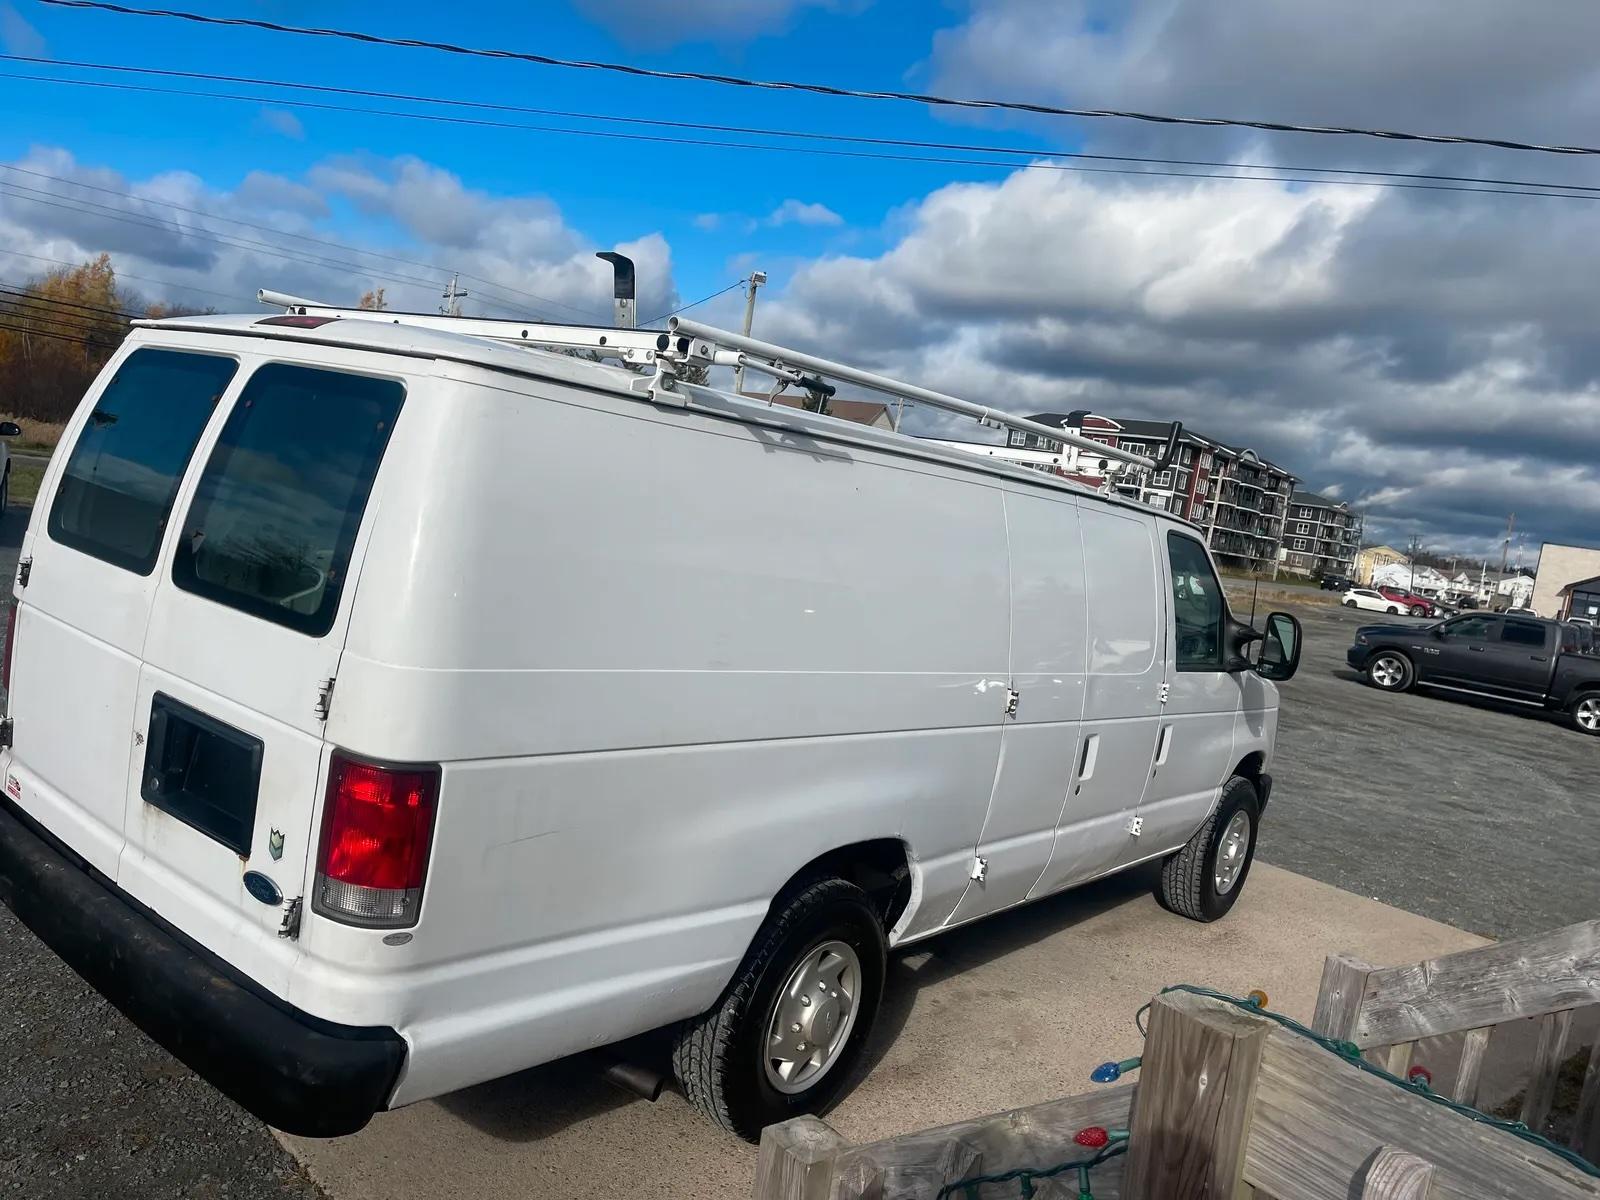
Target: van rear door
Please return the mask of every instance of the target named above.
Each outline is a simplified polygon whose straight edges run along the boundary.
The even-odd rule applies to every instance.
[[[324,752],[324,722],[345,637],[363,518],[406,389],[397,379],[286,362],[263,362],[245,381],[176,517],[169,562],[154,597],[135,704],[135,726],[144,741],[125,778],[126,844],[117,881],[124,889],[213,948],[233,945],[233,959],[270,987],[284,986],[287,956],[251,954],[234,933],[269,949],[293,899],[303,896]]]
[[[14,799],[106,876],[114,878],[124,838],[125,800],[142,646],[159,575],[157,564],[180,483],[217,403],[239,370],[234,357],[142,347],[125,354],[102,374],[63,440],[61,466],[53,466],[20,555],[27,575],[19,575],[16,644],[8,708],[16,723],[7,789]]]

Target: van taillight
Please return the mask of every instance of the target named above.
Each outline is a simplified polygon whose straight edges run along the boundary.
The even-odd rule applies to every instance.
[[[14,654],[16,630],[19,618],[18,608],[14,603],[8,616],[4,645],[4,658],[0,665],[0,686],[9,694],[11,684],[12,664]]]
[[[318,854],[313,909],[320,914],[345,923],[371,927],[401,927],[416,924],[429,857],[440,779],[438,766],[394,766],[363,762],[336,751],[331,760]]]

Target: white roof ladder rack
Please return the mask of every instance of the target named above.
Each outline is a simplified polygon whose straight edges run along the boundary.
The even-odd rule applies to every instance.
[[[691,391],[708,390],[677,380],[677,368],[682,363],[746,368],[779,380],[773,396],[790,384],[830,397],[836,392],[830,380],[972,418],[985,426],[1023,431],[1157,472],[1168,469],[1174,459],[1184,427],[1174,420],[1161,454],[1154,459],[1103,443],[1068,429],[1043,424],[1011,413],[681,317],[671,317],[666,331],[445,316],[343,308],[263,289],[256,294],[262,303],[282,307],[294,315],[319,315],[427,328],[523,345],[587,351],[636,366],[655,365],[656,377],[641,381],[656,402],[685,404]]]

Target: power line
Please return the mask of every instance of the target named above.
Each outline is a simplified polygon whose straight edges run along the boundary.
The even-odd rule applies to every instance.
[[[144,315],[127,312],[114,308],[45,296],[22,285],[9,284],[0,280],[0,295],[8,295],[23,299],[33,300],[53,305],[60,305],[68,308],[85,310],[98,315],[106,315],[130,319],[143,319]]]
[[[645,322],[646,328],[653,326],[670,317],[704,304],[736,288],[743,286],[746,281],[741,279],[699,300],[681,306]]]
[[[116,329],[110,328],[104,317],[57,306],[38,298],[23,295],[0,300],[0,316],[13,321],[22,319],[53,323],[68,331],[90,337],[100,333],[125,332],[120,323]]]
[[[0,60],[75,69],[224,83],[486,111],[641,126],[899,148],[920,149],[1026,157],[1173,166],[1205,167],[1325,175],[1357,175],[1377,178],[1507,186],[1600,193],[1600,186],[1546,181],[1340,167],[1252,163],[1063,151],[1047,147],[948,142],[828,133],[819,131],[735,125],[556,109],[243,76],[0,54]],[[126,90],[176,95],[245,100],[250,102],[290,103],[277,97],[259,97],[191,90],[127,86]],[[0,77],[78,86],[111,86],[96,81],[0,72]],[[355,107],[325,106],[332,111],[415,117],[423,115]],[[511,128],[541,129],[545,127],[519,125]],[[423,266],[413,260],[395,259]]]
[[[222,17],[168,9],[140,9],[101,0],[40,0],[58,7],[178,20],[212,26],[249,28],[299,36],[347,40],[372,45],[431,50],[457,55],[516,61],[545,66],[618,73],[639,78],[694,81],[741,88],[800,92],[842,98],[901,101],[933,106],[1022,112],[1037,115],[1119,119],[1170,125],[1243,128],[1273,132],[1372,137],[1386,140],[1482,146],[1501,149],[1569,155],[1600,155],[1600,147],[1535,143],[1474,136],[1426,134],[1349,126],[1313,125],[1261,120],[1180,116],[1128,110],[1061,107],[1012,100],[959,98],[888,90],[859,90],[799,81],[765,80],[703,72],[662,70],[594,60],[577,60],[503,49],[475,48],[445,42],[384,36],[322,27],[301,27],[252,18]]]
[[[214,296],[231,301],[239,301],[241,297],[235,294],[224,293],[201,287],[132,274],[115,268],[115,275],[119,278],[127,278],[164,287]],[[70,268],[83,267],[84,263],[58,259],[0,247],[0,254],[13,256]],[[256,304],[255,297],[250,297],[249,304]]]
[[[270,233],[280,237],[309,243],[382,260],[443,272],[443,268],[427,262],[360,248],[328,239],[293,233],[265,224],[227,217],[163,200],[158,201],[132,193],[70,179],[10,164],[0,163],[0,170],[23,174],[64,185],[93,191],[205,218],[209,220]],[[554,300],[462,272],[462,277],[538,302],[567,308],[590,315],[583,310]],[[22,76],[0,72],[0,77],[29,78],[42,82],[75,83],[94,86],[94,81],[81,81]],[[496,304],[507,311],[515,311],[502,304]],[[494,298],[484,298],[487,303],[494,303]]]
[[[95,349],[106,350],[116,350],[116,344],[100,342],[83,337],[51,332],[44,330],[8,325],[0,322],[0,332],[7,332],[20,335],[37,336],[76,344]]]
[[[0,78],[24,78],[64,85],[273,104],[286,107],[389,117],[444,124],[617,140],[879,161],[964,165],[1006,170],[1040,170],[1075,173],[1205,179],[1265,183],[1294,183],[1590,200],[1600,198],[1600,186],[1553,184],[1547,186],[1569,190],[1553,191],[1416,182],[1382,179],[1338,179],[1319,176],[1230,174],[1211,171],[1119,168],[1048,162],[1009,162],[992,159],[935,155],[910,155],[786,145],[562,127],[413,112],[189,89],[170,89],[97,80],[74,80],[0,72]],[[1266,170],[1292,169],[1218,162],[1210,165],[1227,168]],[[1070,157],[1046,151],[1050,157]]]

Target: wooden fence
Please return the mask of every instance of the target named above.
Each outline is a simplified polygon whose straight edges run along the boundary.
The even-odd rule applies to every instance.
[[[867,1145],[851,1145],[821,1119],[803,1118],[770,1128],[762,1135],[755,1200],[932,1200],[947,1186],[1021,1168],[1038,1170],[1088,1153],[1073,1144],[1073,1134],[1088,1125],[1129,1129],[1128,1153],[1093,1169],[1095,1200],[1482,1200],[1596,1200],[1600,1182],[1546,1149],[1374,1076],[1268,1017],[1207,996],[1176,990],[1155,999],[1138,1082]],[[1418,1038],[1466,1032],[1455,1096],[1471,1102],[1492,1027],[1532,1015],[1544,1022],[1523,1112],[1530,1126],[1548,1112],[1574,1009],[1600,1002],[1600,921],[1394,969],[1374,968],[1342,956],[1328,959],[1314,1025],[1321,1034],[1354,1043],[1402,1075]],[[1574,1145],[1592,1156],[1600,1115],[1600,1053],[1595,1051],[1582,1092]],[[1008,1198],[1029,1194],[1014,1180],[953,1192],[957,1200]],[[1032,1182],[1038,1197],[1077,1196],[1076,1177],[1071,1174]]]

